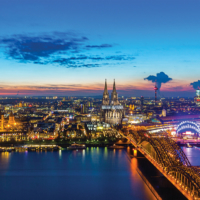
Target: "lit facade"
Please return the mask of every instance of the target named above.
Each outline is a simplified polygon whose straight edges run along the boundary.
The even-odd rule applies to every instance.
[[[200,89],[196,90],[196,95],[194,99],[194,101],[196,104],[196,105],[200,106],[200,90],[198,90]]]
[[[109,124],[120,124],[122,123],[122,119],[124,115],[124,109],[122,104],[121,106],[118,100],[118,95],[116,91],[115,81],[114,80],[113,86],[113,90],[111,94],[111,101],[109,98],[109,94],[107,88],[107,81],[105,81],[105,85],[102,102],[102,113],[103,121]]]

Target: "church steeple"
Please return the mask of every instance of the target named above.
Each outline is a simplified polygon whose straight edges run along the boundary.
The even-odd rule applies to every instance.
[[[107,79],[105,79],[105,84],[104,93],[102,93],[108,95],[107,84]]]
[[[113,87],[113,91],[116,92],[115,79],[114,80]]]
[[[116,105],[118,104],[118,96],[116,90],[115,80],[114,78],[113,89],[111,96],[111,104]]]
[[[105,78],[105,86],[103,96],[102,104],[105,105],[109,105],[109,94],[107,88],[107,81]]]

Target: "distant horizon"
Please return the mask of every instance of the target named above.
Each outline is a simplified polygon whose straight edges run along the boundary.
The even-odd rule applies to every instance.
[[[48,93],[44,94],[44,92],[41,92],[41,94],[17,94],[19,95],[13,94],[6,94],[4,95],[0,94],[0,97],[26,97],[24,96],[31,97],[55,97],[53,96],[62,97],[102,97],[103,95],[103,90],[99,90],[92,93],[89,93],[82,91],[80,93],[76,91],[72,91],[67,93],[63,92],[62,95],[60,92],[59,94],[55,93]],[[181,92],[171,92],[161,91],[159,96],[157,97],[160,98],[194,98],[196,95],[195,91]],[[132,92],[126,91],[117,90],[118,96],[119,97],[123,97],[121,96],[128,97],[139,97],[150,98],[154,98],[155,96],[154,90],[140,91],[137,91],[138,94],[138,92],[141,94],[139,95],[134,95],[135,91]],[[108,90],[109,94],[110,98],[112,90]]]

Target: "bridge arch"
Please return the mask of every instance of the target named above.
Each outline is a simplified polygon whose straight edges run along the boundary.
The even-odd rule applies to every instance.
[[[190,121],[184,121],[182,122],[177,126],[176,130],[176,134],[179,135],[183,136],[185,135],[187,135],[185,136],[190,135],[198,137],[200,136],[200,128],[198,124],[194,122]]]

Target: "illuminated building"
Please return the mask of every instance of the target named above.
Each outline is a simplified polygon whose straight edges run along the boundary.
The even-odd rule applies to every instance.
[[[147,117],[145,115],[141,114],[136,114],[132,115],[126,116],[128,118],[128,122],[126,123],[132,124],[136,124],[144,122],[145,119],[146,121]]]
[[[14,125],[15,123],[15,119],[13,114],[11,110],[11,112],[9,116],[9,122],[8,122],[10,125]]]
[[[118,100],[118,95],[116,91],[115,80],[114,81],[113,86],[113,90],[111,94],[111,100],[109,100],[109,94],[107,88],[107,81],[105,81],[105,85],[102,102],[102,113],[103,121],[110,124],[120,124],[122,123],[122,119],[124,115],[124,111],[123,106],[122,104],[121,106]]]
[[[3,132],[4,128],[4,116],[1,112],[0,116],[1,114],[1,129]]]
[[[141,111],[143,111],[144,99],[143,95],[140,100],[141,102]]]
[[[194,101],[196,104],[196,105],[200,106],[200,91],[199,87],[197,91],[196,89],[196,97],[195,95]]]
[[[162,111],[162,116],[165,117],[166,117],[166,110],[164,108]]]
[[[81,104],[81,113],[84,114],[85,112],[85,105],[83,104]]]

